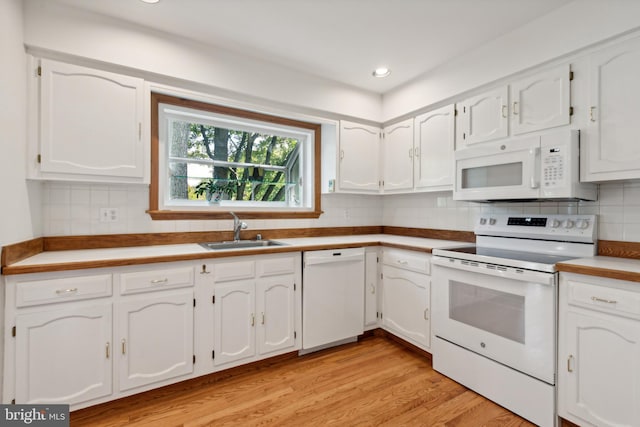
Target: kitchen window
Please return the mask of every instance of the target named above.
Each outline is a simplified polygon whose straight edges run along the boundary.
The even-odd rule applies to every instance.
[[[320,214],[320,124],[311,123],[161,94],[152,93],[152,163],[149,213],[153,219],[228,219],[230,210],[245,218],[317,218]]]

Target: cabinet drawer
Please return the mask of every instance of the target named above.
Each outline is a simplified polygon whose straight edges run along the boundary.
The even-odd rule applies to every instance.
[[[112,293],[112,274],[101,275],[48,279],[19,282],[16,285],[16,307],[22,307],[43,304],[71,301],[110,296]]]
[[[220,282],[234,280],[239,280],[253,278],[255,277],[255,261],[239,261],[235,262],[229,262],[216,264],[214,268],[214,278],[215,282]]]
[[[403,250],[389,249],[385,248],[383,254],[383,264],[397,267],[402,269],[414,271],[426,274],[430,274],[430,255],[417,252],[407,251]]]
[[[194,272],[193,267],[182,267],[184,268],[163,269],[126,273],[120,274],[120,288],[121,294],[127,294],[177,288],[194,286]]]
[[[295,272],[295,265],[297,258],[295,257],[280,257],[276,258],[257,261],[257,272],[258,276],[263,277],[270,276],[287,274],[291,274]]]
[[[574,281],[568,281],[569,290],[568,297],[568,301],[570,305],[575,305],[628,317],[636,318],[640,318],[640,292],[636,292],[620,289]]]

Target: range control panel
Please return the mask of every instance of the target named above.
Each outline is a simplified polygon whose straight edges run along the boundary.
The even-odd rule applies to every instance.
[[[483,214],[478,219],[474,230],[476,235],[511,237],[557,240],[566,240],[586,242],[593,242],[597,237],[597,215],[518,215],[496,214]]]

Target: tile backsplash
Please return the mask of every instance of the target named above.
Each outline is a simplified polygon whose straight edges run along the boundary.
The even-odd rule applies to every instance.
[[[477,217],[484,213],[540,214],[599,214],[599,239],[640,242],[640,182],[600,184],[599,201],[592,202],[495,203],[491,204],[454,201],[450,192],[405,194],[380,196],[374,195],[328,194],[322,195],[322,208],[324,212],[319,219],[281,220],[248,220],[251,229],[327,227],[380,225],[441,229],[472,230]],[[152,221],[145,211],[148,205],[148,188],[143,186],[109,185],[98,185],[46,182],[43,188],[43,227],[45,236],[167,232],[231,230],[233,220]],[[117,209],[117,219],[111,222],[100,222],[100,213],[103,208]]]
[[[43,227],[45,236],[169,232],[178,232],[232,230],[233,221],[229,215],[229,220],[189,220],[153,221],[145,212],[148,207],[148,188],[144,186],[111,185],[64,183],[46,182],[44,186],[43,197]],[[324,212],[319,219],[279,220],[247,220],[250,229],[257,229],[331,227],[381,225],[383,212],[383,198],[375,196],[362,195],[328,194],[322,196],[322,208]],[[100,222],[101,209],[117,209],[117,220],[110,222]]]
[[[482,203],[454,201],[450,192],[384,196],[383,225],[466,230],[472,231],[476,218],[482,214],[495,213],[528,214],[598,214],[598,235],[600,240],[612,240],[640,242],[640,182],[628,183],[603,184],[599,185],[599,200],[594,202],[538,202],[516,203]]]

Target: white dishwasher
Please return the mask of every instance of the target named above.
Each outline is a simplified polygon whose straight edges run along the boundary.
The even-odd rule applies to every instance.
[[[304,252],[303,282],[303,333],[302,346],[303,350],[323,346],[360,335],[364,332],[364,291],[365,277],[364,248],[355,248]]]

